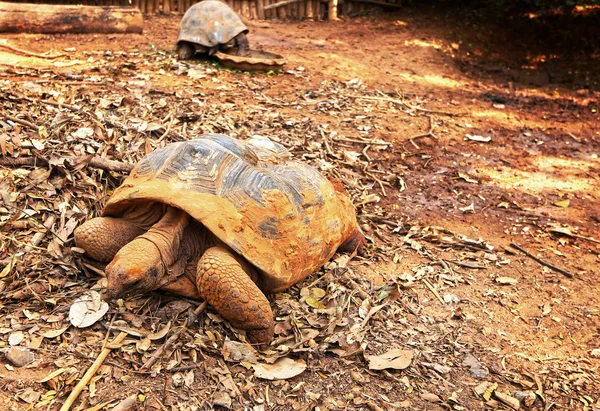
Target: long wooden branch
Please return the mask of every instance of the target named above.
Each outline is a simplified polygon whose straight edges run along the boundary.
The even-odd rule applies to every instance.
[[[61,158],[66,160],[67,164],[76,164],[87,163],[88,167],[117,172],[128,173],[132,170],[134,165],[104,158],[80,156],[70,156]],[[0,157],[0,166],[11,167],[20,167],[25,166],[36,167],[49,167],[50,162],[47,159],[39,157],[20,157],[16,158],[4,157]]]
[[[515,243],[511,243],[510,246],[520,251],[524,254],[540,264],[545,266],[564,275],[569,278],[574,278],[575,276],[571,273],[563,269],[541,259],[535,256]]]
[[[274,4],[269,4],[271,5],[264,6],[264,10],[268,10],[273,9],[284,6],[289,4],[296,3],[301,1],[303,0],[283,0],[285,1],[278,2]]]

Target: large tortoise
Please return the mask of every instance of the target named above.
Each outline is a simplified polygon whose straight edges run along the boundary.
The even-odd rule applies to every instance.
[[[281,291],[302,280],[319,268],[338,251],[349,252],[360,250],[365,241],[356,221],[355,209],[340,183],[326,178],[306,164],[290,160],[288,151],[281,145],[262,137],[241,141],[221,134],[204,134],[193,140],[168,145],[149,154],[138,163],[124,182],[111,196],[100,217],[87,221],[75,230],[75,241],[91,258],[109,263],[106,269],[108,284],[104,299],[110,300],[133,292],[138,293],[161,289],[191,298],[203,298],[236,328],[245,329],[249,341],[262,345],[272,341],[274,322],[272,312],[265,294]]]
[[[248,29],[237,14],[223,2],[215,0],[204,0],[190,7],[183,16],[180,26],[177,47],[178,59],[185,60],[190,59],[197,52],[213,54],[218,50],[237,46],[236,55],[241,56],[247,56],[250,51],[247,37]]]

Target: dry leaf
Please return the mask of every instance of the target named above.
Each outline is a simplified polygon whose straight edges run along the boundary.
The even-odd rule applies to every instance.
[[[97,291],[91,290],[83,295],[72,304],[69,314],[69,320],[75,327],[82,328],[89,327],[98,321],[107,312],[109,307],[107,303],[101,299],[100,295]]]
[[[64,328],[52,330],[47,331],[42,334],[44,336],[43,337],[51,339],[59,336],[65,332],[68,328],[69,327],[64,327]]]
[[[369,369],[376,370],[381,370],[391,368],[401,370],[406,368],[410,365],[414,355],[414,350],[393,349],[383,354],[378,356],[364,355],[368,362]]]
[[[245,362],[255,364],[258,362],[256,350],[249,344],[245,343],[238,342],[230,340],[226,340],[224,344],[223,355],[226,361],[241,362]]]
[[[171,325],[171,321],[169,321],[165,326],[155,333],[151,333],[148,335],[148,339],[153,340],[159,340],[165,337],[170,329]]]
[[[305,362],[301,360],[295,360],[285,357],[287,358],[282,358],[272,364],[265,364],[261,363],[252,365],[256,377],[269,380],[279,380],[288,379],[303,373],[307,366]]]

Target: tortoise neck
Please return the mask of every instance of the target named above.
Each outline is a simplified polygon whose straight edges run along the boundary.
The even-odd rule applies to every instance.
[[[130,207],[123,212],[122,218],[129,221],[141,229],[147,231],[154,225],[161,220],[161,218],[167,213],[167,205],[159,202],[151,202],[145,203],[138,203]]]

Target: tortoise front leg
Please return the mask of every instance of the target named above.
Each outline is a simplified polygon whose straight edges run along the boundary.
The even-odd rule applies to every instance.
[[[249,56],[250,52],[249,42],[246,34],[245,33],[241,33],[236,36],[237,51],[235,55],[243,57]]]
[[[191,59],[194,55],[196,50],[195,51],[195,46],[191,43],[184,41],[180,41],[177,46],[177,52],[179,61],[180,60],[187,60]]]
[[[81,248],[92,258],[101,262],[110,262],[120,249],[146,231],[128,221],[119,218],[105,217],[97,217],[86,222],[77,228],[74,233],[74,237],[76,245]]]
[[[274,324],[273,315],[267,298],[252,280],[250,275],[235,258],[231,251],[223,247],[216,246],[206,250],[198,263],[196,282],[200,294],[220,315],[231,323],[234,327],[246,330],[247,337],[251,343],[266,345],[272,340],[274,332]]]

